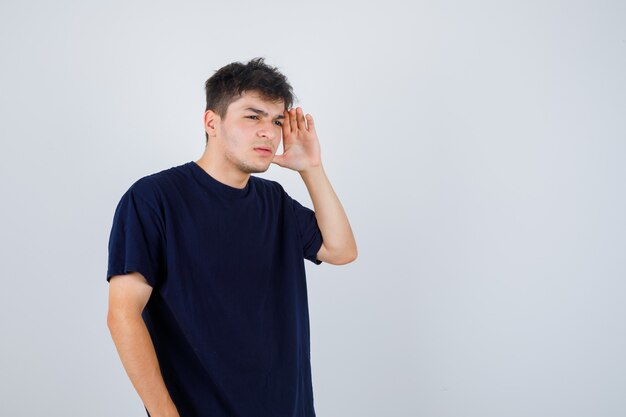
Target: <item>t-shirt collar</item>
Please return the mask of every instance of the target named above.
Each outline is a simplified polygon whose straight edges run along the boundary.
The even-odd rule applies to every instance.
[[[191,169],[193,175],[201,184],[225,198],[232,200],[244,198],[249,194],[253,186],[252,183],[253,176],[250,176],[245,187],[241,189],[222,183],[213,177],[194,161],[190,161],[188,164]]]

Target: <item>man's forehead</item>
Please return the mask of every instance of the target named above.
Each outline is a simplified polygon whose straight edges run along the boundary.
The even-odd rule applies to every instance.
[[[281,114],[284,108],[284,101],[282,100],[275,101],[266,99],[257,93],[253,93],[245,92],[236,100],[232,104],[239,108],[239,109],[254,108],[266,111],[267,112],[277,112]]]

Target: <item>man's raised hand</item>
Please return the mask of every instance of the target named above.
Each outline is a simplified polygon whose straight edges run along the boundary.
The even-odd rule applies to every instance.
[[[298,107],[297,108],[284,111],[285,118],[282,127],[282,133],[283,153],[280,155],[276,154],[271,162],[283,167],[300,172],[317,167],[321,165],[321,154],[319,142],[315,128],[313,118],[310,114],[304,115],[302,108]]]

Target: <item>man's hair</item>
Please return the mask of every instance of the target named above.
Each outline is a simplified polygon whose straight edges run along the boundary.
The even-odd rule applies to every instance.
[[[244,64],[240,62],[234,62],[219,69],[205,82],[206,102],[206,112],[210,109],[225,119],[228,106],[235,101],[245,92],[257,92],[267,101],[283,101],[287,110],[293,105],[294,95],[292,87],[285,76],[279,72],[277,68],[266,65],[263,57],[257,57]],[[205,131],[206,140],[208,143],[208,135]]]

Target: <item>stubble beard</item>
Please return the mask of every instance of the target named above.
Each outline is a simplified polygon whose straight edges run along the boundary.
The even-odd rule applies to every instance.
[[[266,167],[262,162],[251,161],[248,159],[240,159],[227,147],[224,154],[226,158],[229,162],[235,166],[242,172],[249,174],[266,172],[269,168],[269,163]],[[226,139],[226,143],[230,143],[233,148],[237,148],[239,144],[239,140],[235,137],[231,137],[228,132],[222,129],[222,133]]]
[[[266,172],[268,170],[269,166],[262,168],[260,162],[255,164],[251,161],[244,159],[237,158],[236,156],[229,151],[226,151],[225,155],[228,160],[242,172],[249,174]]]

